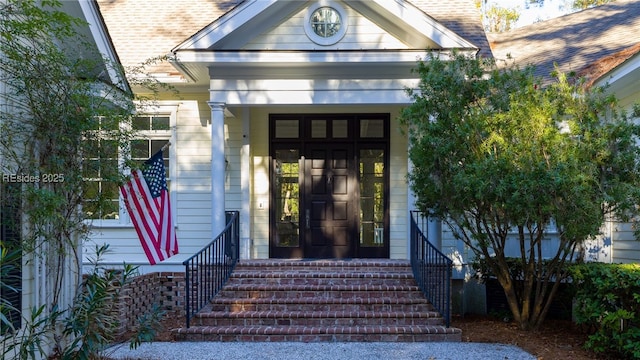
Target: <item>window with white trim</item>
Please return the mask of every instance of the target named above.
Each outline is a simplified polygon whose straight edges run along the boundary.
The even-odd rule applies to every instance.
[[[136,116],[130,124],[134,134],[128,145],[119,149],[116,140],[109,140],[108,137],[91,140],[95,145],[90,146],[90,152],[84,157],[85,172],[84,176],[85,184],[85,199],[83,203],[83,210],[87,219],[102,220],[104,224],[128,224],[129,220],[124,204],[121,199],[115,170],[125,168],[125,163],[128,165],[141,167],[143,163],[158,151],[162,149],[172,138],[172,114],[145,114]],[[170,147],[166,147],[163,153],[163,157],[167,175],[167,185],[171,188],[171,180]]]

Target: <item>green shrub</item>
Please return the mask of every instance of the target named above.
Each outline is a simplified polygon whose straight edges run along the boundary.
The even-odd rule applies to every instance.
[[[594,352],[613,355],[623,358],[640,358],[640,264],[615,264],[587,263],[571,267],[571,273],[576,291],[574,315],[577,323],[582,325],[592,332],[585,346]]]

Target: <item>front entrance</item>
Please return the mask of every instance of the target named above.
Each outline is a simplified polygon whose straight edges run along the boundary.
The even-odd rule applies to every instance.
[[[316,115],[270,115],[271,165],[270,258],[389,258],[388,211],[388,142],[389,114],[384,114],[320,114]]]

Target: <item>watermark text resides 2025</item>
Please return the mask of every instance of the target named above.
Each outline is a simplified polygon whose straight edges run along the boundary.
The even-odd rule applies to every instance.
[[[34,175],[26,174],[2,174],[1,179],[3,183],[55,183],[64,182],[64,174],[50,174],[45,174]]]

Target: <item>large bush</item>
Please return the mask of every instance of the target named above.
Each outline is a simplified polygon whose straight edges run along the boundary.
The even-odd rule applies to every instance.
[[[640,358],[640,264],[612,264],[588,263],[572,267],[571,272],[576,290],[575,305],[574,313],[576,318],[576,322],[584,326],[592,332],[587,343],[586,347],[596,352],[623,358]]]
[[[515,321],[521,329],[536,329],[541,325],[564,278],[564,264],[576,258],[583,241],[598,235],[607,216],[622,222],[638,218],[640,198],[640,125],[618,106],[615,96],[610,96],[601,88],[583,88],[580,80],[558,73],[552,82],[543,87],[531,68],[521,69],[517,67],[498,68],[492,60],[454,54],[449,57],[435,56],[419,63],[416,71],[420,77],[419,87],[408,91],[413,103],[404,109],[400,117],[410,140],[409,158],[413,166],[408,176],[411,187],[416,196],[416,209],[443,221],[451,231],[476,257],[484,259],[503,289]],[[522,285],[520,294],[507,260],[507,256],[517,256],[522,265]],[[547,253],[546,246],[549,228],[556,231],[557,246]]]

